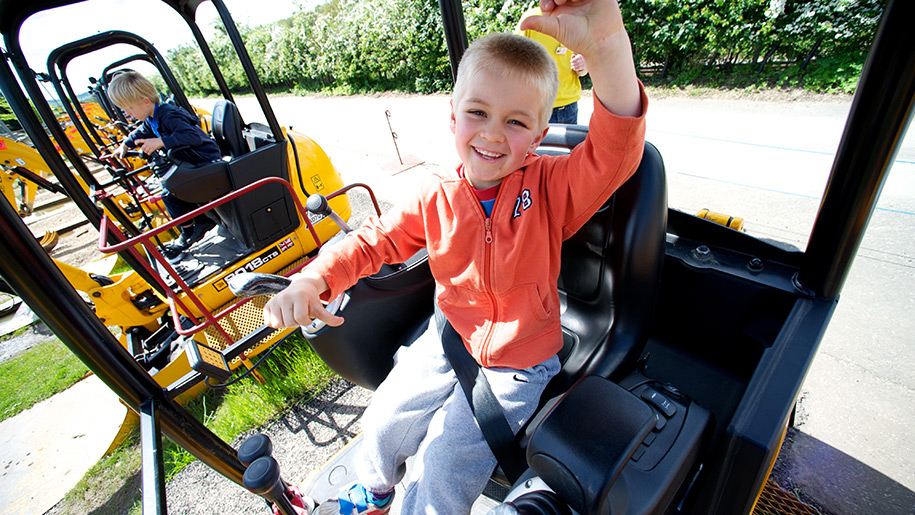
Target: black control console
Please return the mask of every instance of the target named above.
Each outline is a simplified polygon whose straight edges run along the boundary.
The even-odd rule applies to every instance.
[[[531,468],[512,488],[505,500],[516,506],[519,502],[527,505],[544,491],[556,492],[576,513],[644,514],[669,512],[686,495],[700,467],[698,459],[712,428],[712,417],[709,411],[694,402],[671,385],[662,384],[637,373],[625,378],[618,386],[600,377],[588,377],[579,382],[552,407],[533,432],[528,450],[528,458]],[[552,508],[541,513],[555,513]],[[525,513],[539,513],[528,509]]]

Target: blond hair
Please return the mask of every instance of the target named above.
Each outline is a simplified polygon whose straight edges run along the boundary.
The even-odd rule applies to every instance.
[[[452,97],[453,104],[457,104],[463,96],[468,84],[476,80],[482,70],[496,70],[504,76],[513,79],[520,85],[534,88],[541,93],[542,100],[540,124],[545,127],[550,117],[558,89],[558,73],[556,64],[542,45],[523,36],[505,33],[492,33],[473,42],[465,52],[460,63]]]
[[[138,73],[133,71],[127,71],[118,74],[113,78],[107,89],[107,93],[112,102],[120,108],[141,103],[144,98],[149,99],[153,104],[158,103],[159,99],[159,94],[154,85],[147,79]]]

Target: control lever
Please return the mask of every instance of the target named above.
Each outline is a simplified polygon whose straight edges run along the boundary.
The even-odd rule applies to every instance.
[[[268,436],[261,434],[257,434],[245,440],[239,448],[238,453],[239,461],[247,467],[243,477],[243,483],[248,490],[263,497],[274,505],[274,513],[285,515],[299,515],[310,513],[314,507],[313,500],[303,497],[297,488],[288,485],[281,479],[278,462],[272,457],[273,446]]]
[[[244,441],[238,449],[237,454],[239,461],[246,467],[259,458],[265,456],[272,456],[273,448],[272,443],[268,436],[261,434],[255,434]]]
[[[292,281],[288,278],[283,276],[271,274],[254,272],[232,275],[227,281],[228,287],[236,297],[243,298],[251,298],[262,295],[281,293]]]
[[[299,515],[300,512],[296,510],[289,498],[288,490],[280,475],[278,462],[271,456],[262,456],[248,466],[243,476],[243,483],[248,490],[263,497],[274,505],[279,512],[284,515]]]
[[[237,298],[248,298],[268,294],[276,294],[284,290],[292,282],[288,277],[271,274],[250,272],[234,275],[227,280],[228,287]],[[335,315],[347,304],[349,297],[346,293],[342,293],[325,307],[328,312]],[[315,334],[326,326],[325,322],[315,318],[310,325],[302,326],[302,331],[311,335]]]
[[[309,196],[306,202],[306,209],[310,212],[314,214],[330,218],[344,233],[348,233],[352,231],[352,228],[338,215],[331,209],[326,198],[320,194],[316,193]]]

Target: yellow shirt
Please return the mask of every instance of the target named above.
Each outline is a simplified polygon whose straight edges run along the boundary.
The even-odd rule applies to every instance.
[[[571,69],[571,59],[574,53],[569,49],[563,46],[555,39],[550,36],[531,30],[521,31],[519,28],[516,32],[543,45],[556,63],[558,70],[559,87],[556,100],[553,106],[555,108],[564,106],[578,101],[581,97],[581,84],[578,74]],[[540,7],[535,7],[523,13],[521,20],[533,15],[541,15]]]

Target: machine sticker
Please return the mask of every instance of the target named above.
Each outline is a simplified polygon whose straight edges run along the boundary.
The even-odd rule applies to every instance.
[[[24,166],[26,165],[26,161],[21,158],[16,158],[15,160],[20,166]]]
[[[319,222],[325,218],[323,215],[316,214],[309,211],[307,214],[310,221],[312,225],[316,225]]]
[[[294,242],[292,238],[287,238],[277,245],[269,249],[219,280],[215,281],[213,285],[216,291],[222,291],[228,287],[227,280],[231,277],[236,275],[255,271],[259,268],[278,256],[282,253],[287,251],[295,246]]]
[[[278,244],[280,252],[284,252],[289,249],[293,247],[294,245],[293,239],[290,237],[291,238],[287,238]]]
[[[324,189],[324,184],[319,175],[316,174],[311,177],[312,182],[318,192]]]

